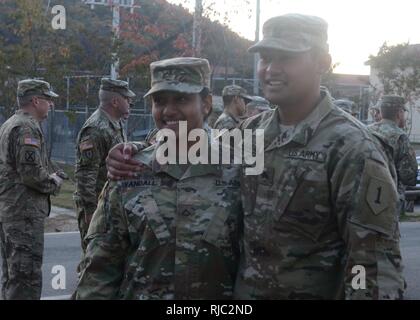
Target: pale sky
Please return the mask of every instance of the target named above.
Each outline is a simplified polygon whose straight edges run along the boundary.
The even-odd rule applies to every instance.
[[[386,41],[389,45],[407,42],[412,44],[420,43],[420,0],[277,0],[261,0],[261,29],[264,22],[271,17],[287,13],[300,13],[316,15],[326,20],[329,25],[329,38],[330,52],[334,62],[340,63],[335,72],[339,73],[360,74],[369,74],[370,68],[364,65],[370,54],[376,55],[381,45]],[[251,40],[255,40],[255,16],[256,0],[249,0],[249,8],[246,8],[246,0],[212,0],[216,3],[215,10],[222,12],[228,10],[231,22],[229,25],[232,30]],[[187,3],[190,9],[194,7],[195,0],[168,0],[173,3]],[[203,0],[205,6],[211,0]]]

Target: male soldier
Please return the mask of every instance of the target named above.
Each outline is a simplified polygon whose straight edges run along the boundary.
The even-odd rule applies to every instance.
[[[241,117],[244,118],[246,113],[246,104],[252,100],[252,99],[247,93],[245,89],[239,86],[235,85],[229,85],[224,88],[222,92],[223,101],[224,107],[224,111],[219,117],[214,125],[214,129],[226,129],[230,130],[236,128],[241,121]]]
[[[412,186],[416,185],[416,179],[418,166],[414,149],[411,147],[409,139],[406,133],[403,129],[406,124],[405,111],[406,111],[404,98],[394,95],[384,95],[378,105],[382,115],[382,120],[369,126],[369,129],[380,134],[385,139],[383,139],[392,150],[392,156],[397,172],[398,190],[400,202],[400,207],[399,214],[404,213],[405,195],[405,190],[406,186]]]
[[[403,283],[398,233],[398,222],[396,218],[397,190],[387,160],[378,143],[361,123],[346,115],[334,105],[329,94],[320,90],[321,75],[329,69],[331,58],[328,53],[327,34],[327,22],[317,17],[295,14],[289,14],[270,19],[263,26],[264,39],[250,48],[250,52],[259,52],[258,74],[266,98],[279,108],[246,120],[242,127],[246,129],[264,129],[265,170],[260,176],[243,176],[241,183],[244,211],[244,251],[236,284],[235,297],[241,299],[392,299],[402,298]],[[356,285],[357,276],[362,273],[362,285]]]
[[[123,129],[122,120],[128,118],[131,103],[135,94],[130,90],[127,82],[118,80],[113,80],[106,78],[102,78],[99,93],[99,100],[100,104],[98,108],[85,123],[79,133],[77,140],[77,159],[75,172],[76,184],[76,190],[74,195],[77,211],[77,216],[79,228],[81,236],[82,249],[84,253],[86,248],[84,238],[87,232],[91,218],[96,208],[99,195],[107,179],[107,173],[105,163],[106,156],[111,148],[116,144],[127,141]]]
[[[2,299],[40,299],[42,284],[42,273],[41,269],[43,256],[44,232],[44,220],[50,213],[50,195],[58,193],[62,180],[56,173],[48,174],[49,165],[44,137],[39,123],[48,117],[48,111],[53,104],[52,98],[59,96],[51,90],[49,82],[32,79],[28,79],[18,82],[17,99],[19,110],[0,127],[0,230],[2,265]]]
[[[242,129],[264,129],[264,146],[255,146],[264,152],[265,168],[260,176],[242,175],[241,188],[244,219],[243,250],[234,295],[238,299],[397,299],[402,297],[404,282],[402,276],[397,210],[398,194],[394,180],[396,175],[394,167],[390,167],[378,141],[371,135],[366,127],[335,106],[328,92],[320,89],[321,75],[329,69],[331,61],[327,41],[327,23],[318,17],[296,14],[289,14],[269,19],[263,26],[264,38],[249,50],[260,54],[258,72],[265,96],[277,108],[243,121]],[[136,167],[133,160],[122,161],[122,145],[107,157],[110,177],[124,176]]]

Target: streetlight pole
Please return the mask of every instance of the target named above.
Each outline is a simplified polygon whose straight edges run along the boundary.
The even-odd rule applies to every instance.
[[[114,36],[114,41],[119,40],[120,26],[120,7],[130,8],[130,12],[133,13],[134,8],[140,8],[140,6],[134,5],[134,0],[127,1],[115,0],[82,0],[82,2],[91,6],[93,10],[95,5],[99,5],[108,6],[112,8],[113,17],[112,18],[112,29]],[[117,54],[118,53],[112,53],[112,60],[110,75],[111,79],[117,79],[118,77],[119,60]]]
[[[194,19],[193,24],[193,36],[192,45],[194,52],[194,56],[199,57],[200,57],[201,53],[201,45],[202,27],[201,29],[202,17],[203,9],[202,0],[196,0],[195,3]]]
[[[259,95],[259,84],[257,72],[259,58],[258,53],[254,53],[254,84],[253,91],[255,95]],[[260,24],[260,0],[257,0],[256,15],[256,26],[255,39],[255,43],[259,42]]]

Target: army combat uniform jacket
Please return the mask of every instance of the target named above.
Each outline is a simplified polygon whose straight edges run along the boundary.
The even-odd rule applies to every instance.
[[[264,129],[265,167],[261,176],[242,176],[241,182],[244,210],[244,249],[235,290],[235,299],[391,299],[402,297],[403,283],[396,208],[398,196],[392,169],[387,166],[387,160],[377,144],[377,140],[370,135],[366,127],[333,105],[329,94],[322,92],[323,98],[310,115],[295,127],[294,131],[286,141],[281,140],[279,110],[268,111],[245,121],[243,128]]]
[[[156,144],[139,153],[135,158],[147,167],[137,179],[118,182],[110,182],[105,187],[92,221],[86,238],[88,242],[85,261],[86,266],[83,272],[76,292],[79,299],[231,299],[239,258],[239,223],[242,211],[240,200],[239,175],[240,171],[238,167],[207,165],[200,164],[189,166],[184,170],[178,165],[168,165],[162,166],[155,160]]]
[[[0,222],[8,222],[30,218],[44,218],[48,216],[50,211],[50,195],[58,193],[59,187],[49,175],[49,165],[44,137],[39,123],[28,114],[22,110],[18,110],[15,114],[2,125],[0,129]]]
[[[378,123],[375,123],[369,126],[370,129],[384,137],[384,141],[391,147],[393,159],[397,171],[398,181],[398,191],[401,199],[405,198],[404,194],[406,186],[414,186],[416,183],[417,171],[418,167],[416,159],[416,155],[414,150],[411,146],[407,134],[402,129],[398,127],[394,121],[384,119]]]
[[[96,208],[99,195],[107,179],[107,173],[105,161],[109,151],[113,146],[119,143],[125,142],[126,138],[121,121],[114,121],[102,110],[98,108],[85,123],[79,133],[77,140],[75,177],[76,179],[76,191],[74,197],[78,210],[78,214],[92,215]]]
[[[219,116],[219,117],[216,121],[213,127],[215,129],[226,129],[230,130],[238,127],[238,126],[242,120],[235,117],[225,111]]]

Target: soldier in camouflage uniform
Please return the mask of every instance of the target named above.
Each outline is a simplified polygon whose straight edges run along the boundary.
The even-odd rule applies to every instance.
[[[214,129],[226,129],[230,130],[237,127],[242,120],[246,118],[246,104],[252,100],[252,99],[247,93],[245,89],[239,86],[235,85],[229,85],[224,88],[222,94],[224,106],[224,110],[217,120],[214,125]]]
[[[398,223],[396,213],[398,196],[394,179],[395,171],[387,165],[387,159],[377,141],[362,124],[335,106],[328,92],[320,91],[320,75],[329,69],[331,58],[328,53],[327,34],[327,22],[317,17],[295,14],[290,14],[269,19],[263,26],[264,39],[249,49],[260,54],[258,75],[266,98],[278,108],[247,120],[241,126],[246,129],[264,129],[265,170],[260,176],[243,176],[241,183],[244,211],[244,248],[235,289],[235,297],[241,299],[397,299],[402,297],[403,285]],[[365,280],[365,286],[357,286],[357,273]]]
[[[417,170],[418,168],[415,151],[411,146],[409,139],[406,133],[403,129],[406,121],[405,116],[405,102],[403,97],[392,95],[387,95],[382,97],[379,103],[379,107],[382,115],[382,120],[369,126],[369,129],[381,135],[383,139],[392,150],[392,160],[394,161],[397,173],[398,183],[398,190],[400,202],[400,213],[404,213],[405,195],[406,186],[412,186],[416,185]]]
[[[113,181],[106,185],[89,229],[85,265],[76,293],[77,299],[228,299],[232,297],[239,257],[239,222],[241,215],[239,176],[240,171],[238,166],[199,164],[174,164],[160,165],[156,158],[156,151],[162,142],[158,139],[156,143],[138,153],[135,158],[144,168],[136,178],[119,182]],[[152,87],[146,95],[152,97],[152,111],[157,128],[174,130],[179,144],[178,121],[187,121],[188,132],[194,129],[205,127],[205,120],[211,110],[211,96],[209,92],[210,68],[207,60],[195,58],[177,58],[151,63]]]
[[[111,148],[118,143],[125,142],[126,138],[123,128],[122,120],[128,118],[130,105],[135,95],[129,88],[127,82],[118,80],[112,80],[104,77],[101,81],[99,96],[100,104],[97,110],[87,120],[78,134],[76,152],[76,167],[75,171],[76,185],[76,190],[74,194],[74,199],[76,204],[78,224],[80,232],[83,253],[86,248],[84,238],[87,232],[91,218],[96,208],[99,195],[107,179],[106,173],[105,160],[108,153]]]
[[[19,110],[0,127],[0,229],[2,268],[2,288],[1,293],[2,299],[40,299],[42,284],[42,265],[44,238],[44,219],[50,214],[50,195],[58,193],[62,180],[56,173],[50,174],[45,140],[39,123],[47,118],[49,109],[53,104],[52,99],[59,96],[51,90],[49,83],[40,80],[28,79],[18,82],[17,98]]]

